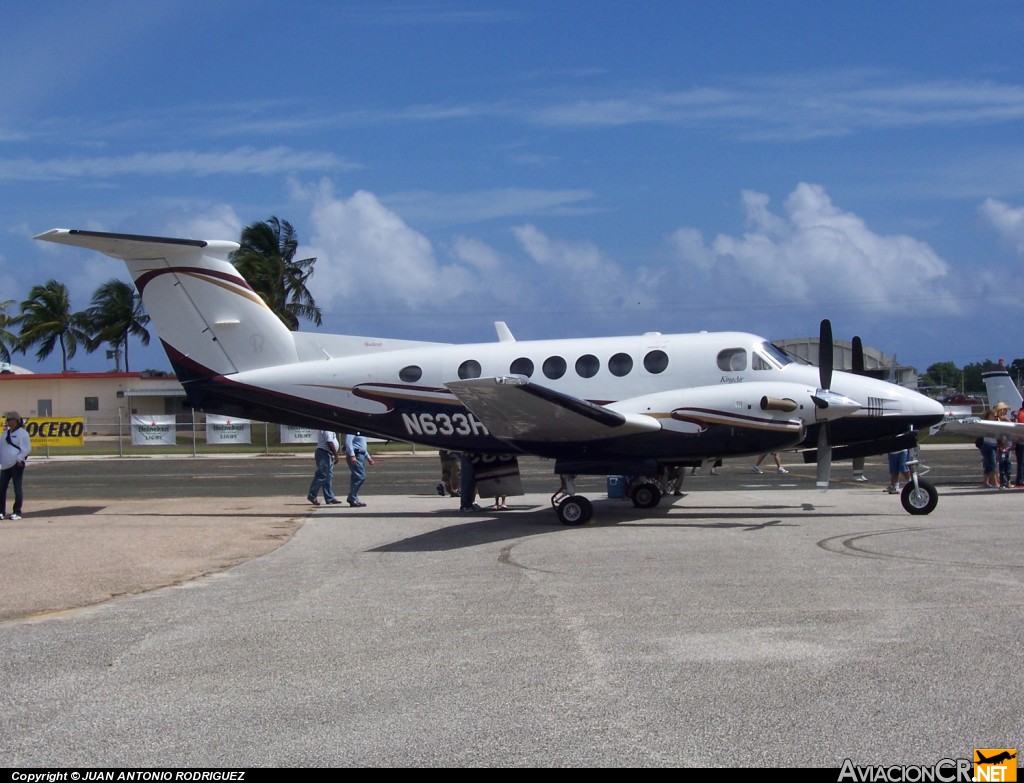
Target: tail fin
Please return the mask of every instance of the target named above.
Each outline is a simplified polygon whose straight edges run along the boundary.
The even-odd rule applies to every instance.
[[[1001,367],[999,369],[984,371],[981,376],[986,386],[989,408],[1000,402],[1006,403],[1013,412],[1019,410],[1024,402],[1021,393],[1005,368]]]
[[[292,333],[253,290],[227,259],[239,246],[233,242],[192,240],[61,229],[53,229],[37,236],[36,239],[92,249],[125,261],[149,315],[180,380],[231,374],[271,366],[296,362],[298,358]]]

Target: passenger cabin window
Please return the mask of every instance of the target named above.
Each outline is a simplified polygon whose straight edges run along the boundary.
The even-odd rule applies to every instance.
[[[458,377],[461,379],[466,379],[479,378],[481,375],[481,365],[475,360],[466,360],[458,367]]]
[[[600,368],[600,361],[595,355],[585,355],[578,358],[575,364],[575,368],[578,375],[583,378],[591,378],[596,375]]]
[[[550,379],[558,379],[564,376],[567,366],[565,359],[558,356],[552,356],[545,360],[542,366],[543,375]]]
[[[668,356],[663,350],[652,350],[645,355],[644,360],[644,366],[647,371],[652,374],[659,374],[665,371],[668,366]]]
[[[419,366],[411,365],[401,369],[399,372],[399,377],[403,382],[412,383],[419,381],[422,376],[422,370]]]
[[[718,368],[727,372],[738,372],[747,369],[747,359],[746,350],[742,348],[730,348],[722,351],[718,354],[717,363]]]
[[[609,371],[616,377],[622,377],[628,374],[632,370],[633,364],[632,357],[624,353],[617,353],[610,358],[608,364]]]
[[[528,358],[522,357],[514,360],[510,366],[510,373],[526,376],[527,378],[532,377],[534,370],[534,363]]]

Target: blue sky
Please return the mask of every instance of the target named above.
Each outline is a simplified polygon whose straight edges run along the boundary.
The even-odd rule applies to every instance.
[[[257,0],[110,2],[43,2],[5,8],[0,104],[0,298],[22,301],[32,285],[54,278],[70,286],[73,308],[84,310],[100,283],[127,275],[119,261],[31,239],[53,227],[236,240],[243,226],[276,215],[296,226],[301,257],[318,257],[310,288],[324,311],[324,331],[458,342],[494,340],[493,320],[505,320],[518,339],[726,329],[748,330],[775,339],[813,335],[827,316],[838,338],[855,335],[923,372],[933,362],[1024,358],[1018,334],[1024,286],[1024,6],[1016,0],[965,2],[622,2],[555,0],[512,2],[317,2]],[[131,343],[132,369],[170,367],[155,339],[149,349]],[[79,372],[113,369],[103,350],[69,361]],[[39,364],[31,352],[14,362],[40,372],[60,370],[58,354]]]

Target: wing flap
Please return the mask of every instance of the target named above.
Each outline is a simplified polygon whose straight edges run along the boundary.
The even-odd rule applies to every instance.
[[[531,382],[522,376],[504,376],[455,381],[445,384],[494,436],[508,440],[583,442],[657,431],[662,427],[656,419],[642,414],[621,413]]]

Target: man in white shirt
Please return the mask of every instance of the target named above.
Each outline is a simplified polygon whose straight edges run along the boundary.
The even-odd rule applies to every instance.
[[[0,439],[0,520],[7,518],[13,520],[21,519],[23,500],[23,475],[27,458],[31,450],[31,443],[29,435],[23,427],[19,412],[9,412],[5,414],[6,428]],[[7,490],[13,480],[15,498],[12,513],[7,517]]]
[[[322,488],[325,503],[329,505],[341,503],[335,496],[333,488],[333,468],[339,460],[339,443],[336,433],[322,429],[318,435],[318,441],[314,456],[316,467],[316,471],[311,483],[307,496],[308,501],[314,505],[321,505],[318,496]]]

